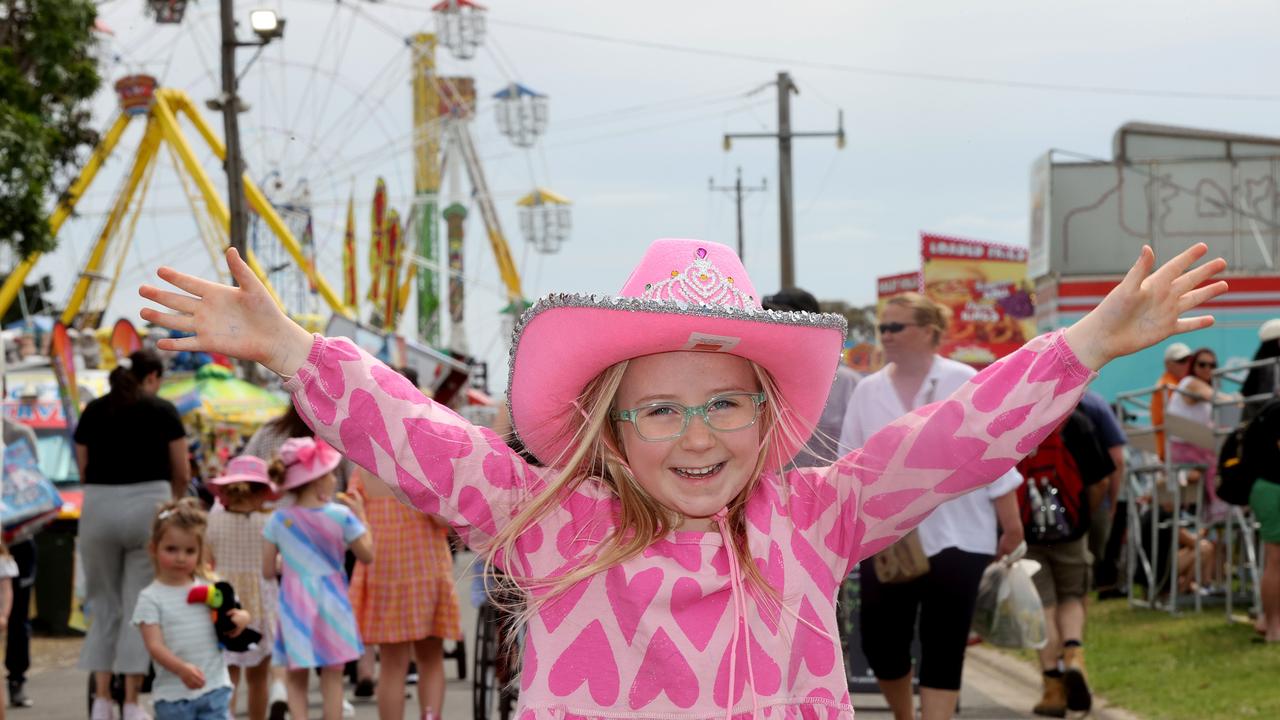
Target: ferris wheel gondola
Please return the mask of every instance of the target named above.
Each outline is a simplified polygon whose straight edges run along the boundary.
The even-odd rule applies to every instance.
[[[521,231],[527,241],[540,253],[549,254],[557,252],[568,237],[571,229],[571,219],[570,202],[567,198],[545,188],[536,188],[516,203],[519,207]]]
[[[534,146],[546,129],[548,118],[548,97],[521,84],[513,82],[493,95],[495,101],[495,114],[500,132],[518,147],[527,148]]]
[[[158,24],[177,24],[182,23],[189,0],[147,0],[147,8]]]
[[[436,17],[436,33],[439,43],[449,49],[456,59],[465,60],[474,57],[477,49],[483,41],[486,28],[486,8],[469,0],[443,0],[431,8]]]

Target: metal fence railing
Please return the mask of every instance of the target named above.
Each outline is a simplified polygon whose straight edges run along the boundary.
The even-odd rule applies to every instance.
[[[1219,369],[1213,372],[1212,427],[1204,427],[1167,413],[1168,400],[1176,394],[1194,395],[1180,388],[1155,386],[1117,394],[1113,407],[1130,441],[1126,480],[1128,540],[1125,555],[1129,605],[1178,612],[1186,594],[1179,590],[1178,548],[1181,531],[1191,532],[1198,544],[1201,535],[1211,534],[1226,547],[1222,573],[1227,617],[1232,618],[1236,602],[1245,597],[1256,613],[1261,611],[1260,574],[1262,548],[1257,539],[1257,524],[1248,507],[1229,506],[1226,511],[1207,516],[1208,480],[1224,439],[1241,427],[1246,409],[1260,405],[1280,395],[1280,357]],[[1242,397],[1239,390],[1249,369],[1272,367],[1273,391]],[[1212,452],[1212,459],[1201,462],[1175,462],[1168,441],[1174,437]],[[1192,570],[1194,587],[1189,599],[1197,613],[1203,609],[1204,566],[1197,544]],[[1164,424],[1154,426],[1150,417],[1151,400],[1156,392],[1166,392]],[[1145,576],[1147,591],[1139,598],[1136,588],[1139,571]],[[1166,436],[1163,459],[1157,451],[1159,434]],[[1198,473],[1199,481],[1190,481]]]

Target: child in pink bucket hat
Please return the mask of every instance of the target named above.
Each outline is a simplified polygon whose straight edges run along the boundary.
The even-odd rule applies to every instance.
[[[765,311],[741,261],[724,245],[694,240],[659,240],[651,245],[617,297],[557,293],[541,299],[518,322],[512,344],[509,393],[514,432],[545,467],[533,467],[495,435],[422,396],[408,382],[345,339],[311,336],[283,315],[234,250],[226,255],[238,289],[162,268],[159,276],[187,294],[143,287],[140,294],[179,313],[142,312],[146,320],[196,333],[193,337],[161,341],[163,349],[216,351],[261,362],[283,376],[304,419],[349,458],[390,483],[402,500],[450,522],[464,540],[507,574],[524,605],[525,638],[518,716],[530,720],[669,717],[690,720],[731,717],[852,718],[833,605],[840,582],[855,563],[896,542],[940,503],[992,482],[1038,444],[1076,404],[1093,372],[1109,360],[1213,321],[1178,316],[1226,290],[1222,282],[1200,286],[1226,266],[1220,259],[1190,269],[1208,249],[1199,244],[1152,273],[1155,257],[1147,247],[1125,280],[1076,326],[1041,337],[986,369],[952,396],[903,417],[827,467],[783,470],[815,426],[831,384],[845,331],[841,317],[809,313]]]
[[[225,503],[228,490],[234,488],[232,495],[248,495],[263,492],[268,500],[278,498],[278,490],[270,478],[268,471],[268,463],[263,459],[250,455],[240,455],[228,461],[223,475],[210,479],[208,483],[210,490],[219,500]]]
[[[269,666],[275,632],[277,605],[277,585],[274,574],[269,580],[262,575],[263,535],[269,516],[265,505],[279,496],[275,484],[271,481],[266,460],[250,455],[241,455],[228,461],[224,474],[209,481],[209,486],[218,501],[209,513],[205,545],[210,555],[210,562],[219,577],[231,583],[251,618],[249,627],[263,635],[256,647],[242,652],[223,651],[233,688],[231,707],[236,707],[240,689],[247,686],[248,703],[251,717],[265,712],[269,689]]]
[[[285,440],[269,470],[273,481],[293,495],[294,504],[274,510],[261,534],[267,541],[263,549],[261,575],[274,577],[279,567],[280,578],[279,601],[272,663],[288,668],[287,691],[290,716],[307,718],[307,690],[311,668],[319,668],[325,719],[342,717],[342,671],[345,664],[360,657],[365,652],[352,609],[343,561],[348,547],[361,563],[373,562],[373,546],[361,497],[341,494],[333,501],[336,479],[333,472],[343,457],[326,442],[305,436]]]

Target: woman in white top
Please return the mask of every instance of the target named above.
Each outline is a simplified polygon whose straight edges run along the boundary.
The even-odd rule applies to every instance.
[[[1212,374],[1218,367],[1216,354],[1211,349],[1201,347],[1191,354],[1189,372],[1179,383],[1166,404],[1166,415],[1180,417],[1212,430],[1214,425],[1212,417],[1214,393]],[[1217,455],[1214,449],[1190,442],[1169,431],[1171,460],[1175,463],[1186,463],[1204,466],[1203,473],[1195,469],[1189,473],[1189,480],[1200,480],[1202,473],[1207,493],[1206,518],[1211,521],[1224,518],[1228,510],[1226,504],[1216,498],[1215,488]],[[1194,495],[1189,498],[1183,495],[1189,502]]]
[[[871,559],[862,563],[859,626],[863,650],[896,720],[913,719],[911,647],[919,608],[921,709],[924,720],[953,718],[959,693],[961,672],[980,577],[994,556],[1011,553],[1024,539],[1015,493],[1022,477],[1012,469],[992,485],[940,505],[918,528],[922,546],[931,563],[927,575],[898,585],[878,582]],[[947,327],[947,311],[922,295],[910,293],[890,298],[880,317],[879,331],[887,366],[857,383],[846,415],[840,440],[843,447],[861,447],[873,433],[916,408],[947,398],[977,372],[973,368],[935,354]],[[997,518],[1001,529],[997,545]]]

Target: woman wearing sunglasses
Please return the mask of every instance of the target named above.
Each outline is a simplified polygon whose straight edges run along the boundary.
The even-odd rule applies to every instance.
[[[1218,367],[1217,357],[1213,350],[1203,347],[1192,352],[1188,374],[1178,384],[1177,391],[1171,394],[1166,411],[1167,415],[1177,416],[1209,428],[1213,427],[1213,399],[1219,396],[1225,398],[1221,393],[1216,393],[1213,384],[1213,373]],[[1225,503],[1217,499],[1215,492],[1215,481],[1217,457],[1213,449],[1202,447],[1170,433],[1170,446],[1171,458],[1174,463],[1186,463],[1206,466],[1204,471],[1193,470],[1188,473],[1188,480],[1193,482],[1203,479],[1206,483],[1208,507],[1206,511],[1206,519],[1213,520],[1224,517],[1228,509]],[[1183,496],[1189,503],[1195,496]]]
[[[918,660],[922,717],[931,720],[953,717],[960,687],[962,666],[981,573],[995,557],[1011,553],[1023,540],[1023,530],[1015,493],[1023,478],[1012,469],[986,488],[945,502],[919,525],[919,546],[929,561],[927,573],[913,579],[879,578],[872,558],[860,565],[860,618],[862,648],[896,719],[914,718],[911,649],[918,609],[921,656]],[[887,365],[857,383],[847,411],[840,441],[843,447],[862,447],[875,432],[916,409],[949,396],[977,373],[972,367],[940,356],[936,352],[947,329],[950,311],[921,294],[908,293],[890,298],[881,314],[878,330]],[[997,544],[997,520],[1002,531]]]

